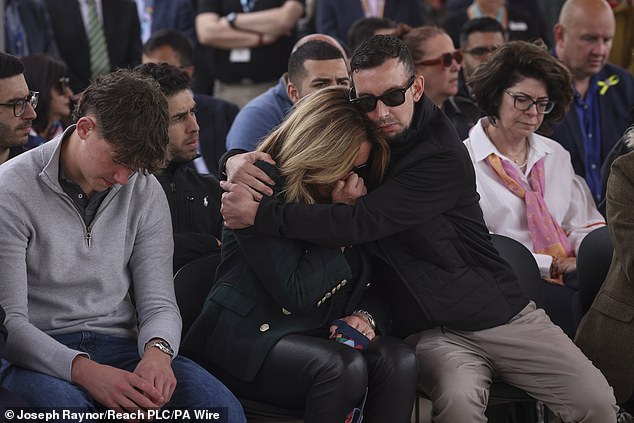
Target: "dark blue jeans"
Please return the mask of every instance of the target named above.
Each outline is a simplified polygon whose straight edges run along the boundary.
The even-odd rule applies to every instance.
[[[192,410],[217,409],[224,419],[218,420],[208,420],[213,422],[241,423],[246,421],[241,405],[232,393],[212,375],[192,361],[182,356],[176,356],[171,365],[177,381],[176,389],[164,409]],[[79,386],[55,377],[13,365],[3,359],[2,366],[2,386],[17,394],[33,407],[78,408],[90,411],[100,411],[104,408],[95,403],[86,391]],[[72,349],[85,352],[96,362],[126,370],[133,371],[140,360],[135,340],[120,338],[88,332],[78,332],[54,337],[58,341]]]

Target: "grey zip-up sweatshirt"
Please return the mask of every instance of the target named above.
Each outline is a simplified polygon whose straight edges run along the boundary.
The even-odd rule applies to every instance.
[[[51,336],[82,331],[88,331],[137,340],[140,356],[146,343],[153,337],[163,338],[177,350],[180,341],[181,321],[175,299],[172,275],[173,238],[169,210],[163,190],[154,175],[133,175],[125,186],[115,185],[103,200],[92,223],[87,227],[71,199],[61,188],[58,178],[62,140],[75,130],[73,125],[60,136],[7,162],[0,166],[0,303],[6,312],[6,324],[9,334],[3,357],[20,366],[70,381],[72,359],[81,352],[70,349],[54,340]],[[131,290],[134,294],[134,304],[130,295]]]

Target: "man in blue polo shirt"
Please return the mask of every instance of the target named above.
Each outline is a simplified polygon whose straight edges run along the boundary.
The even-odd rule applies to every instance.
[[[575,172],[585,178],[596,202],[600,203],[604,195],[601,184],[601,166],[606,157],[622,134],[627,124],[630,110],[634,102],[634,78],[625,70],[607,62],[610,52],[615,31],[615,22],[613,13],[608,3],[604,0],[567,0],[562,7],[558,23],[554,26],[554,34],[556,43],[555,52],[557,56],[571,71],[575,93],[574,100],[564,120],[554,128],[553,138],[563,145],[570,153]]]
[[[303,38],[297,44],[289,59],[288,66],[288,72],[281,76],[278,84],[252,100],[239,112],[227,135],[227,149],[241,149],[247,151],[253,151],[266,135],[282,122],[293,105],[301,98],[324,87],[332,85],[349,85],[349,79],[347,63],[340,48],[334,45],[335,40],[322,34],[312,34]]]

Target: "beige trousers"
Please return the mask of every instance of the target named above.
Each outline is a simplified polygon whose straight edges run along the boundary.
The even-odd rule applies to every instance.
[[[438,327],[409,337],[405,341],[414,347],[419,364],[419,388],[428,394],[433,404],[433,418],[435,423],[486,422],[485,411],[487,405],[490,385],[494,377],[524,390],[547,405],[552,412],[564,422],[605,423],[616,422],[617,407],[612,389],[603,376],[564,333],[558,326],[554,325],[542,309],[537,309],[532,301],[508,323],[494,328],[478,331],[456,331]]]

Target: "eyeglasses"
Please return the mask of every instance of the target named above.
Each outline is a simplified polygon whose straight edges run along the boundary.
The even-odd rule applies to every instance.
[[[39,97],[39,92],[30,91],[28,96],[6,103],[0,103],[0,106],[11,107],[13,108],[13,113],[15,117],[21,117],[25,113],[27,104],[30,104],[34,110],[37,106]]]
[[[462,51],[465,54],[467,54],[479,57],[495,52],[499,47],[500,46],[483,46],[479,47],[475,47],[471,49]]]
[[[379,96],[365,95],[355,98],[356,95],[354,87],[350,90],[350,101],[354,104],[364,113],[368,113],[375,110],[378,101],[381,100],[387,107],[394,107],[402,105],[405,100],[405,93],[411,86],[415,80],[415,76],[411,76],[405,87],[390,90]]]
[[[442,64],[443,67],[448,68],[452,66],[454,59],[458,65],[462,63],[463,57],[462,51],[457,50],[451,53],[443,53],[440,57],[433,59],[426,60],[415,63],[415,65],[429,66],[433,66],[437,65]]]
[[[514,99],[514,106],[517,110],[522,111],[528,111],[534,105],[536,104],[537,112],[541,114],[546,114],[550,113],[553,109],[555,105],[554,101],[542,99],[534,100],[529,96],[521,94],[516,94],[505,90],[504,92],[510,96]]]
[[[70,80],[70,78],[66,76],[58,78],[58,85],[59,91],[63,94],[65,94],[68,89],[70,88],[69,84]]]

